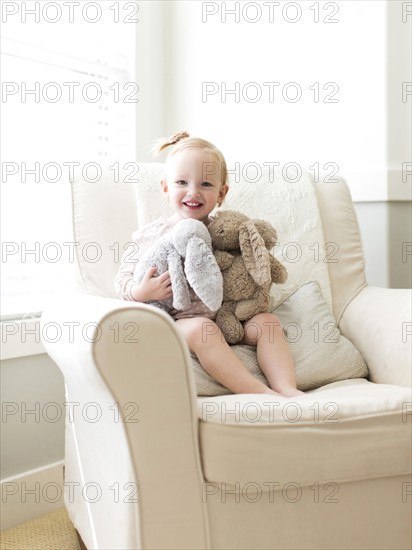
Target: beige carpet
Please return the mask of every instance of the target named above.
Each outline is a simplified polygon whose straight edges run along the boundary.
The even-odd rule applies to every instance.
[[[0,533],[0,550],[80,550],[74,528],[70,521],[65,508],[58,510],[26,523],[20,525]]]

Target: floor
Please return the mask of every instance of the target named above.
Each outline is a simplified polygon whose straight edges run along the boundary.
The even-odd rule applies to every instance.
[[[0,533],[0,550],[80,550],[75,530],[69,518],[65,508],[61,509],[36,519],[7,530]]]

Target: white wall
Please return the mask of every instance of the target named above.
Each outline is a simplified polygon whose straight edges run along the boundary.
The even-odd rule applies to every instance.
[[[0,369],[1,385],[2,418],[1,435],[2,440],[1,451],[1,479],[9,478],[34,469],[62,460],[64,456],[64,422],[66,409],[63,404],[65,399],[64,392],[64,382],[62,374],[50,357],[45,354],[2,360]]]
[[[365,255],[365,268],[367,281],[372,285],[394,288],[410,288],[412,284],[412,244],[411,240],[412,230],[412,222],[411,203],[404,201],[393,201],[389,202],[359,202],[354,204],[359,223]]]
[[[202,2],[177,2],[174,21],[176,79],[180,89],[172,95],[177,107],[170,110],[170,127],[190,127],[194,133],[206,134],[221,145],[230,165],[236,162],[295,161],[309,167],[315,163],[335,162],[345,174],[349,168],[383,170],[385,157],[384,82],[384,49],[379,37],[385,33],[384,3],[379,2],[366,44],[360,49],[360,42],[364,40],[362,25],[368,11],[367,3],[357,2],[357,14],[354,18],[352,2],[344,2],[336,16],[340,23],[314,23],[310,2],[301,2],[302,17],[297,23],[289,23],[282,19],[280,7],[275,12],[274,22],[270,23],[268,10],[262,10],[262,19],[256,23],[249,23],[241,16],[238,24],[232,14],[222,23],[223,6],[235,3],[217,3],[220,12],[202,21]],[[298,102],[290,102],[283,98],[282,92],[293,98],[296,90],[294,81],[303,95]],[[201,97],[207,82],[219,90],[215,95]],[[272,102],[265,82],[280,82],[275,88]],[[239,96],[225,94],[225,88],[234,89],[238,81],[240,91]],[[310,89],[317,81],[320,89],[319,102],[315,102],[314,90]],[[338,103],[324,103],[327,92],[337,91],[330,99]],[[260,100],[254,103],[246,100],[256,93],[262,93]],[[371,73],[375,83],[375,93],[371,93]],[[290,8],[284,13],[293,18],[294,10]],[[357,123],[363,126],[363,132],[356,131]],[[329,82],[333,83],[326,91],[322,88]],[[373,124],[364,124],[365,118]],[[262,8],[264,3],[255,3]]]

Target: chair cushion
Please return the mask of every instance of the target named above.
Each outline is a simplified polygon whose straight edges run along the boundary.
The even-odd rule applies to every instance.
[[[368,368],[360,353],[350,341],[342,335],[337,327],[330,308],[324,299],[319,284],[311,281],[296,291],[279,306],[273,310],[288,333],[286,337],[295,361],[297,384],[298,388],[305,391],[340,380],[366,377],[368,373]],[[218,395],[231,394],[229,390],[213,379],[201,366],[195,355],[192,353],[192,359],[198,395]],[[258,379],[268,385],[266,378],[258,366],[255,347],[235,344],[232,348],[248,369]]]
[[[206,481],[241,486],[253,482],[258,484],[262,490],[269,490],[269,482],[279,483],[274,489],[280,489],[290,482],[302,487],[318,483],[336,483],[411,473],[411,426],[412,416],[407,406],[411,398],[410,388],[371,383],[363,378],[336,382],[312,391],[299,398],[287,398],[257,394],[246,394],[217,397],[198,398],[198,413],[200,421],[200,445]]]

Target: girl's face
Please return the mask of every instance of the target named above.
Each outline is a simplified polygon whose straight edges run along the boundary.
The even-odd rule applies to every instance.
[[[209,214],[213,210],[217,203],[222,201],[226,194],[228,189],[226,185],[222,186],[220,165],[215,155],[196,148],[190,148],[177,153],[170,158],[167,165],[167,173],[165,178],[161,180],[163,191],[168,194],[170,203],[180,219],[192,218],[207,223]]]

